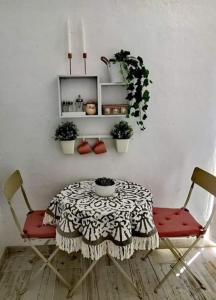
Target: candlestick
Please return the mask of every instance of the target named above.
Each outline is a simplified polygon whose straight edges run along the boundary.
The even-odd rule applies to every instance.
[[[72,53],[68,53],[69,65],[69,70],[71,76],[71,63],[72,57]]]
[[[84,67],[84,71],[86,75],[87,70],[86,66],[87,67],[86,65],[87,53],[83,53]]]

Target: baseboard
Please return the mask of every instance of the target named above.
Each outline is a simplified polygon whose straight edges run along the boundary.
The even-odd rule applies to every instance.
[[[8,254],[8,248],[2,248],[4,249],[0,250],[0,269],[1,269],[3,265]]]

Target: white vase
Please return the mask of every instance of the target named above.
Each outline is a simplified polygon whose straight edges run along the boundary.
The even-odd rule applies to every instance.
[[[115,192],[115,184],[108,186],[103,186],[96,184],[95,185],[95,192],[97,195],[105,197],[113,195]]]
[[[70,154],[74,154],[74,150],[75,140],[72,140],[68,141],[60,141],[62,152],[63,150],[63,153],[68,155]]]
[[[111,63],[108,68],[109,71],[110,81],[114,83],[120,83],[124,81],[121,71],[120,63],[118,62],[114,63],[116,64]]]
[[[122,153],[127,153],[128,151],[129,143],[130,139],[115,139],[116,146],[117,152]]]

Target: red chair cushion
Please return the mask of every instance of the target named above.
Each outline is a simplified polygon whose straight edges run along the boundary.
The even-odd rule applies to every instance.
[[[55,226],[51,225],[43,225],[43,220],[45,212],[45,210],[39,210],[28,213],[27,215],[23,230],[23,237],[30,238],[55,238],[56,233],[56,229]]]
[[[153,217],[158,233],[159,233],[159,237],[182,237],[195,236],[199,236],[205,233],[204,230],[203,226],[200,225],[194,218],[187,209],[181,208],[164,208],[154,207],[153,210]]]

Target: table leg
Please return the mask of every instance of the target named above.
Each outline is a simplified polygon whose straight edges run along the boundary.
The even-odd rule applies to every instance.
[[[112,256],[108,254],[109,257],[119,271],[129,282],[133,288],[134,288],[138,295],[141,300],[142,298],[142,296],[140,291],[137,286],[136,286],[128,275],[124,270]]]
[[[93,261],[93,262],[84,274],[75,285],[72,289],[69,290],[67,297],[68,298],[72,297],[73,294],[76,289],[80,286],[83,281],[91,271],[98,262],[100,260],[97,260]]]

